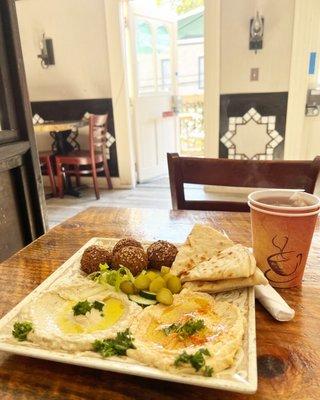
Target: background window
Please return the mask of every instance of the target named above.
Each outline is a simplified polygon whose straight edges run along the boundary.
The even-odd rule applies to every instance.
[[[171,70],[170,60],[168,59],[162,59],[161,62],[161,90],[163,90],[164,91],[169,89],[170,88],[171,78],[171,73],[170,68]]]
[[[158,82],[158,90],[163,91],[170,91],[171,89],[171,39],[170,34],[166,26],[161,25],[157,28],[156,33],[157,56]]]
[[[149,22],[142,20],[138,20],[137,24],[136,33],[136,43],[137,59],[138,81],[138,87],[139,93],[149,93],[155,91],[155,77],[154,54],[154,48],[153,44],[152,31]]]

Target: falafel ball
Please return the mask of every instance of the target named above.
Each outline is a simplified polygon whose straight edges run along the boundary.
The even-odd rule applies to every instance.
[[[96,271],[99,271],[99,267],[100,263],[104,264],[105,263],[110,264],[112,260],[112,256],[111,252],[107,249],[96,245],[92,245],[87,248],[83,253],[80,264],[81,264],[81,268],[85,273],[89,274]]]
[[[113,255],[112,266],[113,269],[118,269],[122,266],[127,267],[131,272],[135,276],[140,273],[143,269],[147,268],[148,262],[147,254],[145,252],[142,248],[133,246],[127,246],[123,247]]]
[[[130,246],[137,247],[142,249],[143,248],[141,243],[138,241],[132,238],[126,238],[119,240],[116,244],[113,249],[113,255],[117,252],[124,247]]]
[[[159,269],[163,266],[171,267],[176,257],[178,250],[176,246],[166,241],[162,240],[158,240],[149,246],[147,250],[149,265],[152,268]]]

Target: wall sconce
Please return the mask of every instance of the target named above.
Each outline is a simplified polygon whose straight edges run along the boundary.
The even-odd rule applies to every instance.
[[[51,65],[55,64],[54,56],[52,39],[45,38],[45,34],[43,32],[42,38],[40,42],[40,52],[41,52],[37,57],[41,59],[41,64],[42,68],[46,69],[47,68]]]
[[[250,19],[250,28],[249,49],[251,50],[255,50],[256,54],[258,49],[262,49],[264,30],[264,18],[259,15],[258,11],[256,15],[254,18]]]

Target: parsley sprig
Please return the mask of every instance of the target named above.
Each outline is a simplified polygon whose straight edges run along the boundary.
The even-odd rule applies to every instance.
[[[26,321],[24,322],[15,322],[14,324],[14,328],[12,332],[12,335],[19,341],[23,341],[27,340],[27,337],[29,333],[33,330],[33,326],[31,322]]]
[[[213,368],[206,365],[204,356],[210,356],[210,352],[206,348],[202,348],[197,351],[197,352],[193,354],[189,354],[185,351],[184,351],[176,358],[174,362],[174,366],[178,367],[184,364],[188,364],[188,363],[197,371],[202,370],[204,376],[209,377],[211,377],[213,372]]]
[[[131,334],[128,328],[125,331],[117,333],[116,338],[112,339],[96,340],[93,344],[93,351],[100,353],[104,358],[109,357],[115,355],[122,356],[127,354],[127,349],[136,349],[133,343],[134,339]]]
[[[104,306],[104,303],[98,301],[90,302],[87,300],[83,301],[78,302],[73,308],[72,307],[75,316],[82,315],[84,315],[92,310],[92,308],[96,309],[102,313],[102,310]]]
[[[167,335],[171,334],[172,333],[177,333],[179,338],[183,340],[191,336],[196,333],[205,328],[204,320],[200,319],[196,320],[191,319],[186,322],[187,323],[182,324],[178,323],[174,323],[164,328],[163,327],[163,332]]]

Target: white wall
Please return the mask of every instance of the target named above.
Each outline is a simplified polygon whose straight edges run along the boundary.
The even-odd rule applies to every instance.
[[[288,91],[290,71],[292,37],[294,8],[294,0],[221,0],[221,61],[220,94]],[[258,50],[257,54],[249,48],[249,21],[255,14],[257,10],[265,19],[265,30],[262,50]],[[259,81],[250,82],[250,68],[259,68]]]
[[[305,117],[304,120],[303,133],[307,139],[306,148],[306,154],[304,158],[308,159],[312,159],[316,156],[320,155],[320,116],[315,117]],[[320,85],[317,83],[320,82],[320,23],[319,25],[320,17],[320,2],[316,1],[314,5],[313,11],[315,15],[315,22],[313,25],[313,29],[311,37],[311,51],[315,51],[317,54],[317,72],[313,75],[309,75],[309,88],[315,88]]]
[[[29,91],[31,101],[102,98],[111,97],[111,92],[108,61],[106,23],[105,19],[104,0],[23,0],[16,3],[21,41]],[[55,65],[43,70],[37,57],[40,52],[39,45],[40,39],[43,31],[53,42]]]

